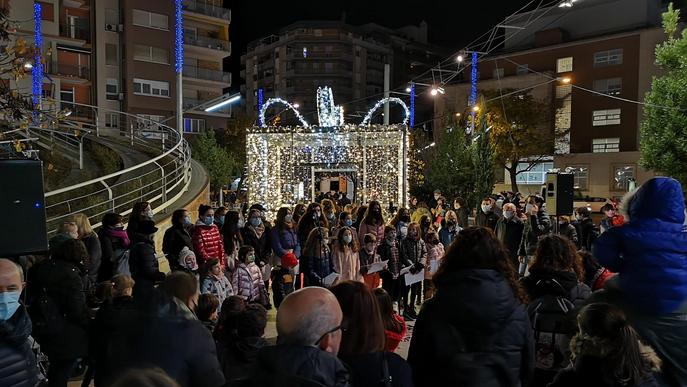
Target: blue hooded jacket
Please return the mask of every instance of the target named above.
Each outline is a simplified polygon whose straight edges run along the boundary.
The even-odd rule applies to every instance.
[[[685,220],[685,204],[681,184],[674,179],[665,177],[655,177],[643,184],[625,204],[630,221],[621,227],[615,227],[602,234],[593,246],[593,254],[603,266],[612,271],[620,274],[620,287],[639,312],[655,315],[663,315],[676,312],[687,299],[687,233],[682,231]]]

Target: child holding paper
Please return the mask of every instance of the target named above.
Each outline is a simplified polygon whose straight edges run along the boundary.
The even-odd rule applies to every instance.
[[[334,265],[334,269],[339,275],[338,281],[340,282],[349,280],[362,282],[362,276],[360,273],[360,263],[358,251],[359,251],[357,240],[353,238],[353,232],[351,228],[347,227],[342,227],[339,231],[337,239],[333,244],[332,253],[332,260]]]
[[[377,250],[382,262],[386,262],[386,269],[379,274],[382,281],[382,286],[388,293],[392,300],[393,309],[400,313],[399,306],[401,288],[403,287],[401,283],[400,272],[402,265],[400,259],[400,253],[399,240],[397,236],[396,228],[392,226],[385,226],[385,240],[379,244]]]
[[[374,234],[369,233],[364,235],[364,248],[359,252],[360,266],[360,272],[363,277],[363,282],[371,289],[379,288],[380,278],[379,270],[374,271],[373,264],[377,264],[381,261],[380,256],[376,253],[377,239]],[[373,271],[372,274],[368,272]]]
[[[427,248],[425,243],[421,236],[421,229],[418,223],[412,222],[408,228],[408,236],[401,241],[400,255],[400,259],[404,268],[408,267],[410,275],[415,275],[424,270],[427,262]],[[405,288],[401,290],[404,310],[402,317],[413,320],[417,318],[417,314],[414,305],[422,296],[422,281],[412,283],[408,283],[405,276],[404,281]],[[410,297],[407,295],[410,290]]]
[[[437,270],[440,265],[441,260],[444,254],[444,245],[440,242],[438,234],[434,231],[430,231],[427,235],[427,266],[425,269],[425,278],[423,282],[424,288],[424,300],[427,300],[433,297],[435,292],[435,287],[432,279]]]

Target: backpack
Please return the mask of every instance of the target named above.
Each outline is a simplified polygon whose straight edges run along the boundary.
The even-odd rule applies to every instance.
[[[569,363],[568,348],[569,340],[576,331],[575,320],[570,318],[569,314],[575,308],[573,303],[566,296],[551,294],[546,294],[532,302],[528,307],[528,311],[534,336],[535,348],[535,366],[536,370],[555,371],[563,369]],[[555,290],[565,294],[565,290],[559,282],[553,279],[537,281],[536,288],[546,288]]]
[[[130,251],[129,249],[116,249],[113,254],[113,275],[120,274],[129,276],[131,275],[129,263]]]

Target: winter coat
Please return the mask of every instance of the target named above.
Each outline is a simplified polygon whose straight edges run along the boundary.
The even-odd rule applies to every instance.
[[[394,242],[394,245],[390,245],[385,241],[379,245],[377,249],[377,253],[379,254],[381,261],[387,262],[387,269],[394,279],[398,278],[401,268],[402,270],[403,265],[401,261],[400,250],[400,246],[398,242]]]
[[[422,265],[426,266],[427,262],[427,247],[424,240],[420,239],[416,241],[410,238],[406,238],[401,241],[400,248],[400,255],[399,257],[403,267],[414,265]]]
[[[331,254],[335,273],[336,272],[340,275],[338,279],[339,282],[349,280],[362,282],[362,276],[360,273],[360,261],[358,252],[354,252],[351,248],[344,248],[343,252],[339,248],[339,246],[335,246]]]
[[[472,269],[448,273],[434,279],[437,291],[434,297],[426,301],[415,324],[408,355],[408,360],[413,372],[413,379],[416,386],[452,386],[463,377],[456,368],[451,366],[455,355],[463,348],[468,352],[487,352],[495,362],[503,364],[507,369],[513,384],[526,386],[533,367],[533,340],[529,320],[525,308],[516,298],[508,281],[498,271],[483,269]],[[489,380],[476,380],[470,385],[491,385]],[[468,363],[461,366],[469,367]]]
[[[590,218],[586,218],[579,221],[578,226],[580,231],[578,236],[579,244],[580,249],[585,251],[592,252],[592,247],[599,235],[599,231],[597,227]]]
[[[654,351],[649,347],[639,343],[647,374],[644,380],[636,384],[631,384],[618,380],[612,380],[612,376],[608,375],[614,368],[606,364],[603,357],[598,348],[598,340],[589,336],[579,334],[571,340],[571,347],[574,358],[570,367],[559,372],[549,387],[570,387],[587,386],[610,387],[658,387],[658,383],[653,373],[660,373],[661,361]]]
[[[427,215],[431,220],[432,216],[431,211],[427,208],[422,207],[418,207],[411,215],[411,222],[418,223],[420,222],[421,218],[425,215]],[[436,202],[435,204],[434,208],[436,206]]]
[[[94,232],[89,235],[85,236],[80,239],[85,245],[88,255],[88,260],[84,262],[87,275],[90,283],[94,284],[98,282],[99,269],[101,264],[102,252],[101,244],[97,234]]]
[[[374,225],[367,224],[363,221],[358,228],[358,235],[357,233],[359,243],[362,244],[364,240],[364,236],[369,233],[376,237],[377,244],[381,243],[384,239],[384,228],[385,228],[384,224]]]
[[[130,241],[110,234],[113,229],[108,229],[108,227],[104,227],[99,230],[98,235],[101,248],[101,261],[98,273],[98,282],[107,281],[111,279],[114,274],[115,260],[118,258],[117,253],[130,247]]]
[[[500,218],[497,223],[495,232],[497,237],[504,245],[508,250],[509,256],[517,269],[518,265],[518,253],[522,239],[524,227],[523,221],[515,216],[508,220],[504,217]]]
[[[184,247],[188,247],[191,251],[195,250],[190,233],[186,229],[183,225],[179,225],[177,224],[166,230],[163,238],[162,251],[166,255],[172,269],[176,270],[180,268],[179,259],[179,254]]]
[[[559,229],[559,233],[560,235],[565,237],[572,242],[575,246],[579,246],[579,240],[576,228],[572,224],[568,223],[565,223],[560,225]]]
[[[340,355],[339,357],[347,366],[350,373],[351,383],[354,386],[377,386],[384,385],[380,382],[384,376],[384,358],[388,369],[388,373],[391,378],[391,386],[396,387],[413,387],[412,375],[410,367],[404,359],[395,353],[385,352],[378,352],[374,353],[349,355]]]
[[[260,268],[254,263],[244,264],[246,263],[239,263],[232,274],[231,285],[234,291],[234,294],[243,298],[250,302],[258,302],[264,305],[268,303],[265,286]]]
[[[394,318],[397,322],[401,324],[402,328],[400,332],[385,329],[386,342],[385,346],[385,350],[390,352],[394,352],[398,347],[400,343],[404,338],[407,332],[407,326],[404,318],[394,312]]]
[[[135,311],[135,304],[132,296],[121,296],[113,299],[103,304],[98,310],[91,331],[91,358],[97,372],[95,372],[95,384],[98,386],[108,385],[118,375],[112,374],[112,364],[110,364],[113,354],[113,348],[118,341],[125,339],[125,330],[124,328],[129,320],[136,316]]]
[[[306,262],[307,271],[305,271],[306,275],[308,278],[308,284],[312,286],[323,286],[322,280],[333,272],[335,271],[334,265],[330,250],[318,256],[309,256],[301,258],[301,262]],[[303,270],[303,264],[300,269]]]
[[[232,286],[229,280],[226,276],[222,274],[218,277],[210,274],[204,278],[201,285],[201,294],[212,294],[218,297],[220,306],[222,305],[225,299],[234,294]]]
[[[561,271],[545,268],[531,270],[528,276],[522,278],[521,282],[531,301],[533,301],[546,295],[552,295],[563,296],[572,302],[577,309],[583,306],[585,300],[591,296],[591,289],[585,284],[579,281],[575,273],[568,271]],[[553,279],[561,285],[562,289],[537,286],[538,281],[552,280]]]
[[[458,220],[458,225],[460,228],[464,228],[469,227],[469,211],[466,207],[462,207],[455,210]]]
[[[286,254],[288,250],[292,250],[296,257],[300,259],[301,252],[301,248],[296,231],[292,229],[280,230],[277,226],[271,230],[271,246],[276,256],[280,258]]]
[[[16,312],[7,320],[0,320],[0,385],[5,386],[28,387],[34,387],[38,381],[38,370],[36,362],[36,358],[32,350],[29,338],[32,328],[31,321],[27,312],[23,305],[20,305]]]
[[[133,295],[135,298],[148,297],[154,289],[156,283],[163,281],[166,275],[159,270],[159,263],[155,253],[155,247],[154,242],[150,237],[135,233],[130,251],[129,262],[129,267],[131,275],[135,282],[133,290]]]
[[[439,232],[439,238],[444,247],[448,248],[453,241],[461,230],[463,228],[456,226],[452,229],[450,229],[446,226],[442,226]]]
[[[639,312],[654,315],[663,315],[675,312],[687,299],[687,232],[682,231],[685,220],[685,206],[682,188],[679,182],[671,178],[657,177],[649,180],[637,190],[624,207],[627,209],[629,222],[619,227],[614,227],[602,234],[594,245],[593,254],[602,265],[613,272],[619,273],[620,287]]]
[[[224,246],[223,240],[218,228],[214,225],[208,226],[199,220],[195,225],[192,232],[193,249],[196,255],[197,261],[200,266],[212,258],[218,259],[222,267],[226,266]]]
[[[272,252],[272,249],[270,239],[270,234],[271,230],[265,227],[265,228],[260,237],[258,237],[256,232],[252,227],[248,225],[242,229],[241,229],[244,245],[248,245],[254,248],[256,258],[255,263],[261,266],[268,263]]]
[[[427,244],[427,261],[425,271],[425,280],[431,280],[439,266],[444,255],[444,245],[440,243],[436,245]],[[434,272],[432,272],[432,262],[436,262],[436,268]]]
[[[351,387],[349,373],[345,366],[337,357],[314,346],[281,345],[263,347],[259,352],[255,368],[250,372],[250,376],[229,385],[239,387]]]
[[[60,260],[46,260],[32,267],[29,271],[27,278],[27,291],[29,310],[35,325],[37,309],[32,310],[33,306],[38,304],[37,300],[44,292],[50,300],[54,303],[63,326],[58,334],[44,336],[34,328],[33,335],[40,345],[43,352],[51,358],[68,360],[86,356],[88,352],[88,341],[89,313],[86,301],[82,279],[84,269],[77,263]]]
[[[217,343],[217,350],[219,361],[223,371],[226,381],[230,383],[235,380],[244,378],[248,376],[251,369],[256,363],[260,349],[268,345],[267,341],[261,337],[250,337],[246,338],[237,338],[226,344]]]
[[[486,215],[481,209],[479,209],[475,218],[475,222],[476,226],[481,227],[485,227],[494,230],[499,219],[499,215],[493,211],[489,211]]]
[[[541,207],[536,215],[527,215],[527,219],[524,223],[523,234],[518,254],[521,256],[530,256],[534,255],[539,239],[548,234],[551,230],[551,221],[547,212]]]

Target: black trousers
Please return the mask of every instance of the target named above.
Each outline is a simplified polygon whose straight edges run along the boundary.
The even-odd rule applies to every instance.
[[[400,303],[401,289],[401,278],[394,279],[392,274],[389,271],[385,270],[380,273],[380,277],[382,281],[382,287],[390,296],[393,302]]]
[[[49,387],[67,387],[68,382],[74,370],[76,363],[76,359],[50,359],[48,374],[48,383]]]

